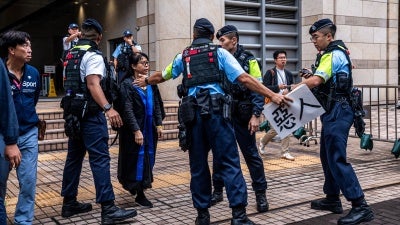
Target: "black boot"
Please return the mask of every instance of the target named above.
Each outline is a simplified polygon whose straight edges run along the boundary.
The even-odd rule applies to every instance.
[[[223,191],[221,190],[215,190],[215,188],[212,194],[211,201],[211,206],[215,205],[219,202],[223,201]]]
[[[110,202],[106,202],[102,203],[101,208],[102,209],[101,213],[102,225],[114,224],[117,222],[125,220],[133,217],[137,215],[137,211],[133,209],[129,210],[122,209],[116,206],[115,205],[113,201],[108,201]]]
[[[146,197],[143,190],[138,190],[137,193],[137,195],[135,199],[135,202],[139,205],[144,207],[151,208],[153,207],[153,205]]]
[[[260,212],[267,212],[269,209],[269,205],[266,196],[265,190],[261,190],[263,191],[256,191],[256,195],[257,211]]]
[[[321,210],[325,210],[330,211],[336,214],[340,214],[343,213],[343,210],[341,202],[339,198],[335,199],[321,198],[323,199],[319,199],[311,201],[311,209]]]
[[[195,222],[195,225],[209,225],[210,223],[210,215],[208,209],[197,209],[198,213],[198,215]]]
[[[79,203],[76,199],[76,197],[64,197],[61,216],[65,218],[70,217],[77,214],[88,212],[92,210],[92,205],[89,203]]]
[[[338,225],[347,225],[358,224],[364,222],[372,221],[374,218],[374,214],[370,207],[368,205],[365,200],[362,200],[360,205],[358,206],[353,206],[349,213],[345,216],[339,219],[338,221]]]
[[[232,216],[231,225],[257,225],[249,219],[246,214],[246,208],[243,206],[239,206],[241,207],[236,207],[232,208]]]

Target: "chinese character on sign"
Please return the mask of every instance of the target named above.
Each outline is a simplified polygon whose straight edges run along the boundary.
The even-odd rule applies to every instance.
[[[294,114],[288,112],[288,110],[283,107],[280,107],[280,106],[275,110],[273,112],[273,119],[279,128],[279,131],[281,131],[284,129],[289,129],[293,128],[296,124],[295,122],[296,118],[292,115]]]
[[[274,103],[270,103],[264,106],[264,110],[263,112],[266,118],[270,123],[273,128],[277,131],[279,137],[283,138],[290,134],[297,129],[312,120],[321,115],[325,112],[324,110],[307,86],[303,84],[298,87],[288,94],[289,97],[293,99],[293,103],[289,103],[289,106],[284,106],[282,107]]]

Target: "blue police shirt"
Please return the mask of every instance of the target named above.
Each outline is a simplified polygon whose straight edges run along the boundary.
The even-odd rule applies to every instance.
[[[349,74],[349,67],[348,65],[349,63],[346,57],[345,53],[339,50],[335,50],[333,51],[322,55],[319,65],[314,74],[315,75],[319,76],[323,79],[325,84],[331,77],[333,80],[333,82],[336,82],[335,78],[337,73],[342,72],[348,74]]]
[[[237,83],[237,77],[245,72],[241,66],[234,57],[233,55],[226,50],[222,48],[217,48],[217,55],[219,67],[220,70],[224,71],[229,81],[233,83]],[[184,70],[184,66],[182,58],[182,54],[178,54],[174,59],[172,63],[171,63],[163,70],[162,75],[165,80],[168,80],[172,78],[175,79],[181,75]],[[225,94],[221,87],[218,83],[211,83],[209,84],[201,85],[194,87],[189,88],[188,95],[191,96],[195,96],[195,93],[200,89],[208,89],[210,92],[210,94]]]

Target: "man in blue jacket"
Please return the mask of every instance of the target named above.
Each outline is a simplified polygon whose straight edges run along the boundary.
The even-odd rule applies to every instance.
[[[38,148],[38,128],[37,126],[39,119],[35,108],[38,101],[41,87],[40,77],[37,69],[27,64],[31,60],[32,54],[31,43],[31,39],[28,33],[20,31],[9,31],[0,35],[0,56],[4,58],[9,80],[19,127],[19,135],[17,143],[20,150],[21,158],[21,162],[17,168],[15,162],[11,162],[16,169],[20,190],[14,216],[14,224],[32,224],[34,217],[34,211],[36,187],[37,170]],[[6,192],[6,185],[9,173],[8,166],[9,162],[1,158],[1,164],[3,168],[0,169],[0,198],[4,199]]]
[[[13,101],[10,88],[9,82],[7,78],[7,72],[3,63],[2,59],[0,57],[0,106],[2,110],[0,110],[0,169],[7,171],[13,167],[18,167],[21,161],[21,154],[17,145],[18,135],[18,121],[16,115]],[[0,198],[0,224],[6,224],[6,217],[5,200],[2,192]],[[4,186],[2,178],[0,181],[0,186]],[[6,159],[10,163],[4,163]]]

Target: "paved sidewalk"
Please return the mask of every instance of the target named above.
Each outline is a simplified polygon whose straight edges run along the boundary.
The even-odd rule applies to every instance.
[[[336,223],[339,217],[345,215],[351,207],[342,196],[342,201],[345,212],[341,215],[331,214],[310,209],[310,201],[324,196],[322,191],[323,179],[323,174],[319,159],[318,145],[311,143],[310,147],[299,145],[297,140],[292,137],[291,142],[291,152],[296,158],[294,162],[280,159],[280,143],[272,143],[267,146],[267,154],[262,156],[264,163],[268,184],[267,196],[270,204],[270,211],[263,213],[257,213],[255,205],[255,195],[252,189],[248,170],[242,158],[242,168],[247,184],[249,197],[247,211],[250,218],[258,224],[322,224],[327,225]],[[190,192],[190,176],[187,153],[180,151],[176,140],[159,142],[156,163],[154,171],[155,179],[152,189],[146,190],[146,195],[154,204],[154,208],[147,209],[137,206],[134,201],[134,197],[122,188],[117,179],[117,163],[118,149],[116,145],[110,149],[111,161],[111,171],[117,205],[128,208],[136,208],[139,215],[124,224],[143,224],[150,225],[177,224],[193,224],[196,216],[196,211],[193,207]],[[400,224],[400,161],[395,159],[390,153],[393,144],[385,142],[374,142],[374,147],[372,151],[366,151],[359,148],[360,139],[349,138],[348,158],[355,169],[366,196],[366,199],[375,212],[375,220],[366,224]],[[95,199],[95,191],[90,168],[86,157],[83,167],[78,199],[84,202],[93,204],[93,211],[65,219],[61,217],[62,199],[60,195],[62,175],[66,155],[65,151],[44,152],[39,154],[37,192],[34,224],[56,225],[61,224],[100,224],[100,206],[94,203]],[[210,209],[212,224],[230,225],[231,212],[225,195],[223,201]],[[16,174],[12,171],[9,179],[7,197],[7,212],[12,222],[18,193]],[[264,133],[259,132],[257,141]],[[209,159],[211,167],[212,158],[211,153]]]

